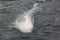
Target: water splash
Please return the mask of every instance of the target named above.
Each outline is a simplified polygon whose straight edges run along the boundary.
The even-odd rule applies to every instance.
[[[21,32],[26,33],[31,33],[33,28],[34,18],[32,18],[33,14],[35,14],[35,12],[40,11],[43,9],[40,7],[38,7],[38,3],[35,3],[33,8],[27,11],[25,11],[23,15],[21,14],[20,13],[15,22],[15,24],[16,27],[15,28],[19,29]]]

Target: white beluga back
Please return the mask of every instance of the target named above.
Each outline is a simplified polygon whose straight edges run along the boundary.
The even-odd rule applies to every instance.
[[[27,11],[23,12],[25,14],[19,14],[17,17],[16,21],[15,22],[15,26],[17,27],[14,27],[24,33],[31,33],[33,29],[34,18],[31,17],[33,16],[35,12],[39,11],[41,8],[38,7],[38,3],[35,3],[33,8]]]

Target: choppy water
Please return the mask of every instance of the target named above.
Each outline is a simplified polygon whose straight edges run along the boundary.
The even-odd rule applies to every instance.
[[[33,17],[34,17],[34,24],[33,25],[34,25],[33,31],[31,33],[22,33],[22,32],[20,32],[18,29],[15,29],[15,28],[8,28],[14,26],[14,24],[11,24],[14,23],[18,14],[20,14],[21,13],[22,14],[25,10],[28,10],[32,8],[34,3],[31,1],[32,3],[30,3],[26,1],[26,2],[24,1],[25,3],[23,3],[24,5],[21,4],[20,6],[20,2],[6,2],[6,3],[4,3],[4,5],[2,4],[2,6],[0,7],[0,28],[1,30],[0,30],[0,40],[60,40],[60,6],[59,5],[60,5],[60,2],[47,2],[47,3],[44,3],[42,4],[44,8],[44,10],[43,10],[44,12],[37,12],[37,14],[35,14]],[[32,6],[27,6],[27,3]],[[10,3],[8,4],[8,3]],[[4,6],[2,7],[2,6]],[[50,10],[50,9],[52,9]],[[20,11],[20,10],[22,10]],[[1,3],[1,2],[0,3]],[[3,2],[2,2],[3,3]],[[7,5],[6,4],[7,4]],[[25,6],[26,6],[26,7]],[[24,8],[25,7],[25,8]],[[49,9],[49,10],[48,9]],[[2,30],[3,29],[3,30]]]

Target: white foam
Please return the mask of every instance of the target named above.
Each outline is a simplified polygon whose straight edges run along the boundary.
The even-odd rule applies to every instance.
[[[19,29],[21,32],[23,32],[23,33],[31,33],[33,28],[33,22],[32,22],[32,17],[31,16],[34,11],[36,9],[35,7],[37,7],[38,3],[35,3],[34,6],[31,10],[24,12],[24,14],[23,14],[25,16],[21,17],[19,16],[18,19],[16,19],[15,24],[16,27],[15,28]],[[21,21],[21,20],[23,20],[23,17],[24,17],[25,21]],[[20,21],[17,20],[19,19]],[[20,19],[19,18],[20,17]],[[27,14],[28,13],[28,14]],[[24,14],[25,14],[25,15]],[[30,14],[31,14],[31,15]],[[21,19],[22,18],[22,19]]]
[[[16,19],[16,26],[18,27],[15,27],[21,31],[21,32],[26,33],[31,33],[32,32],[33,24],[30,17],[28,16],[23,16],[25,17],[25,21],[18,22]]]

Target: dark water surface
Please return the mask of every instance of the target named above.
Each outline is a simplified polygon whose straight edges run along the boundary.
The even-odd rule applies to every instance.
[[[7,2],[9,1],[5,2],[2,2],[4,1],[0,2],[0,40],[60,40],[60,2],[52,2],[42,3],[41,6],[42,4],[44,9],[43,12],[36,12],[38,13],[34,15],[34,20],[35,18],[34,24],[34,28],[32,33],[22,33],[17,29],[13,28],[9,28],[11,25],[11,27],[15,25],[11,24],[16,20],[16,16],[19,14],[23,13],[23,12],[32,8],[34,3],[35,3],[35,2],[31,0],[30,1],[26,0],[28,1],[24,0],[26,1],[23,0],[19,1],[13,1]]]

